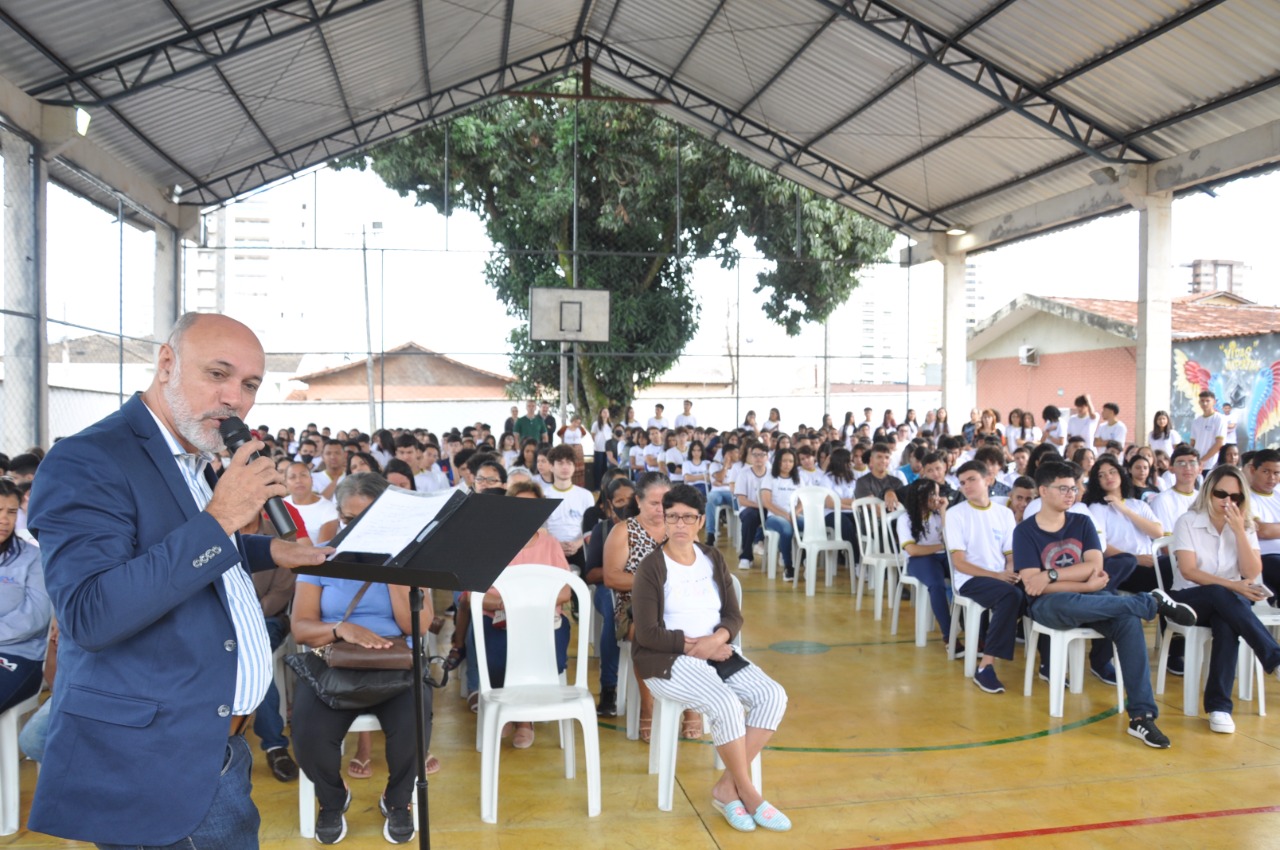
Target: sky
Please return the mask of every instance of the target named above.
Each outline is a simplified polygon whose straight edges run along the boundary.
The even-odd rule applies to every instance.
[[[505,372],[506,335],[515,322],[483,282],[483,266],[490,247],[478,218],[465,212],[445,218],[387,189],[373,173],[320,171],[296,178],[262,193],[258,199],[311,220],[319,245],[337,250],[318,252],[270,292],[283,311],[302,317],[291,337],[264,341],[270,351],[365,350],[359,243],[361,226],[383,225],[369,245],[387,249],[382,262],[369,262],[373,342],[391,347],[412,340],[484,368]],[[49,202],[49,317],[112,331],[121,323],[120,275],[124,272],[124,332],[144,336],[150,333],[153,236],[129,227],[119,228],[112,216],[59,189],[51,188]],[[1023,292],[1048,295],[1136,299],[1138,214],[1127,212],[974,256],[988,314]],[[1200,258],[1243,260],[1247,265],[1246,296],[1265,303],[1280,303],[1280,261],[1267,233],[1280,183],[1280,172],[1231,182],[1215,190],[1216,198],[1200,192],[1173,203],[1175,266]],[[743,241],[744,260],[736,270],[722,270],[715,261],[704,261],[695,268],[694,286],[701,301],[701,329],[687,350],[687,359],[725,352],[727,333],[754,347],[797,354],[821,354],[824,340],[821,327],[812,327],[793,340],[762,316],[761,297],[752,293],[754,274],[764,264]],[[925,299],[941,296],[941,266],[932,262],[907,270],[891,265],[868,271],[862,285],[877,294],[901,292],[908,283]],[[832,354],[855,354],[853,334],[833,333]],[[1176,293],[1183,293],[1189,270],[1174,268]],[[832,317],[833,329],[853,320],[847,307]],[[900,238],[890,257],[906,242]],[[69,337],[83,331],[64,329]]]

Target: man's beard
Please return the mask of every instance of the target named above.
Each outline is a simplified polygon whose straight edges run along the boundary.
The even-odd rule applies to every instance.
[[[226,418],[237,415],[234,410],[224,409],[197,415],[177,388],[180,381],[180,360],[175,357],[170,379],[163,387],[163,394],[172,414],[179,435],[202,452],[217,453],[224,449],[225,445],[220,434],[216,429],[211,433],[201,426],[205,419]]]

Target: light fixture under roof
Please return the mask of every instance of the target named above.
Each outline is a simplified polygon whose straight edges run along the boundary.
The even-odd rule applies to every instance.
[[[80,136],[85,136],[87,134],[91,120],[91,116],[89,112],[82,107],[77,106],[75,109],[75,117],[76,129]]]
[[[953,226],[946,231],[947,235],[952,236],[961,236],[966,235],[968,231],[964,228],[956,226]]]

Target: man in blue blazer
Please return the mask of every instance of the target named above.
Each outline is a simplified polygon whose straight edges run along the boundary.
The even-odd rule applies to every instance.
[[[207,462],[223,445],[217,426],[228,416],[247,416],[266,367],[262,346],[249,328],[223,316],[186,314],[160,350],[153,384],[112,415],[52,447],[31,495],[29,525],[43,548],[47,584],[60,624],[59,672],[54,690],[47,748],[29,821],[30,829],[102,845],[165,846],[189,839],[198,847],[256,848],[259,817],[249,796],[251,752],[242,734],[271,677],[271,653],[248,571],[320,564],[329,550],[236,532],[259,514],[266,499],[286,492],[269,458],[248,459],[264,445],[254,440],[237,451],[217,480]]]

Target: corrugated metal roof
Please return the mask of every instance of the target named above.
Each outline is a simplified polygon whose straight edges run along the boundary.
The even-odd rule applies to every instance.
[[[163,0],[7,0],[0,12],[0,75],[48,102],[64,100],[70,90],[92,110],[94,143],[160,185],[180,184],[186,203],[210,204],[367,143],[373,118],[386,115],[396,130],[412,130],[427,92],[444,95],[444,108],[497,90],[501,58],[522,65],[519,79],[535,79],[574,57],[602,52],[599,74],[629,94],[651,97],[686,91],[696,104],[665,105],[661,111],[832,197],[840,197],[896,228],[985,221],[1092,184],[1090,173],[1103,163],[1060,137],[1043,117],[1066,114],[1093,130],[1088,145],[1132,136],[1139,152],[1162,160],[1280,120],[1280,20],[1274,0],[881,0],[849,5],[830,0],[603,0],[584,7],[581,0],[340,0],[318,5],[304,0],[170,0],[181,21]],[[1017,99],[1031,86],[1051,100],[1023,115],[991,93],[991,79],[1002,79]],[[855,201],[842,188],[868,181],[898,198],[882,204],[871,190]],[[924,29],[937,60],[911,51]],[[585,9],[584,42],[572,43]],[[187,29],[210,28],[197,45]]]

